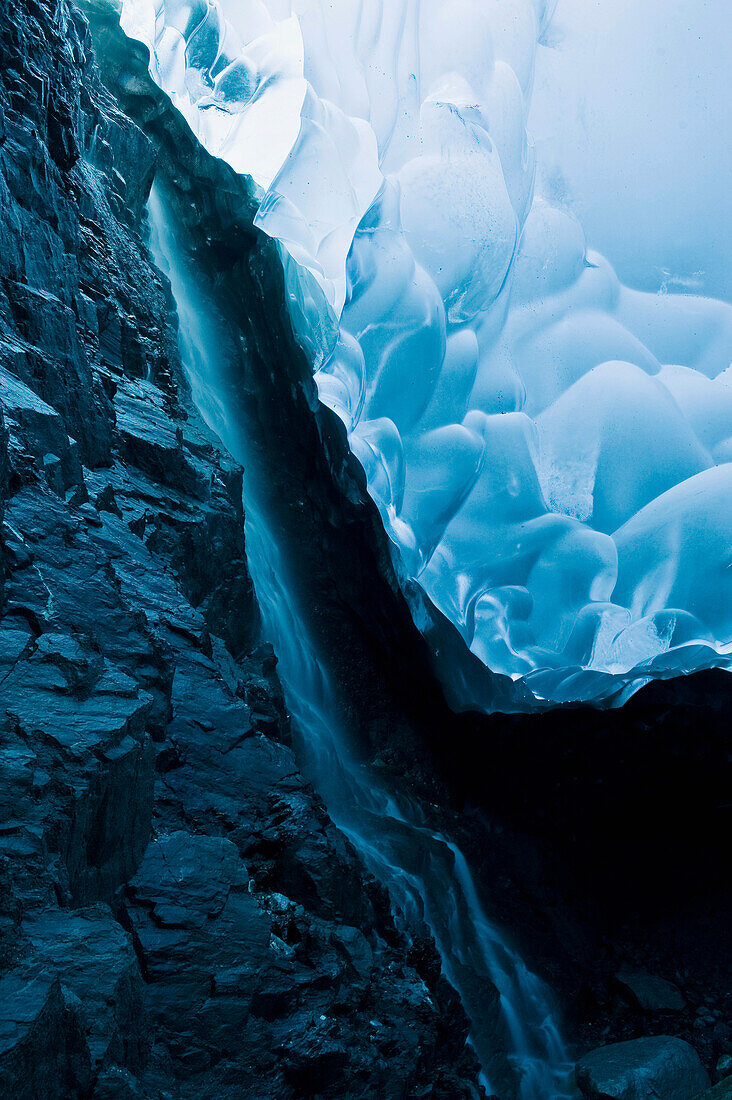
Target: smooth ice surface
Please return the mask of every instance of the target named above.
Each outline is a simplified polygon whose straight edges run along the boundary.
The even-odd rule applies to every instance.
[[[728,299],[732,291],[732,219],[729,215],[729,181],[732,177],[732,108],[729,91],[732,56],[732,15],[724,0],[573,0],[558,0],[550,29],[538,51],[529,127],[536,142],[540,189],[564,196],[578,215],[592,245],[610,258],[622,280],[637,289],[680,288]]]
[[[732,309],[722,302],[686,294],[645,293],[622,286],[610,264],[591,248],[551,165],[569,156],[543,127],[541,188],[535,188],[535,155],[526,124],[539,41],[552,44],[551,3],[534,0],[124,0],[123,27],[152,47],[151,70],[210,151],[253,177],[261,189],[260,225],[282,245],[293,317],[313,358],[321,399],[341,416],[402,563],[486,666],[526,684],[539,701],[620,697],[652,676],[727,661],[732,639]],[[607,33],[607,3],[599,4],[596,25],[583,8],[581,59],[616,41],[613,83],[574,65],[617,138],[606,156],[642,181],[624,219],[608,196],[608,220],[593,206],[594,235],[617,240],[628,283],[645,287],[654,226],[681,239],[690,223],[728,222],[728,210],[709,211],[690,163],[711,163],[730,133],[712,133],[703,98],[683,116],[697,121],[681,142],[675,130],[673,96],[666,110],[655,92],[652,113],[673,133],[681,181],[653,180],[653,156],[642,158],[639,142],[664,143],[643,121],[643,103],[673,65],[698,66],[692,1],[670,14],[654,0],[637,0],[623,33]],[[638,118],[620,96],[617,86],[637,90]],[[567,170],[578,178],[581,141],[575,137]],[[720,269],[713,241],[700,234],[700,247]],[[633,278],[633,240],[638,240],[638,278]],[[651,76],[637,76],[642,55]],[[697,204],[681,201],[691,187]]]

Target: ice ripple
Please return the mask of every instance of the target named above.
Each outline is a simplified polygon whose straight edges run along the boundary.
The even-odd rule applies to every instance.
[[[258,224],[283,245],[294,320],[313,357],[321,399],[341,417],[403,564],[487,668],[525,682],[542,703],[623,696],[653,675],[727,661],[732,639],[732,309],[723,303],[685,295],[650,295],[622,288],[608,262],[587,248],[581,226],[567,210],[534,195],[534,157],[525,126],[536,47],[551,12],[545,0],[421,0],[124,0],[123,27],[151,47],[151,70],[209,150],[253,178],[262,190]]]

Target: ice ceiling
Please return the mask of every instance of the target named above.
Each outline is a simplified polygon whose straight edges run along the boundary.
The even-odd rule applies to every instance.
[[[210,151],[253,178],[261,190],[260,227],[280,242],[295,324],[313,359],[321,400],[341,416],[401,562],[485,665],[522,683],[539,700],[601,699],[628,692],[651,676],[728,662],[732,625],[732,307],[688,294],[645,294],[622,286],[609,262],[589,248],[574,213],[535,189],[535,155],[526,131],[538,43],[553,12],[544,0],[124,0],[123,28],[151,47],[151,70]],[[652,201],[642,215],[653,222]]]

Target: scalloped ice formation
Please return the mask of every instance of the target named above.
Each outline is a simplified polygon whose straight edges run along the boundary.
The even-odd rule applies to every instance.
[[[574,216],[534,195],[533,150],[525,129],[537,43],[550,15],[550,0],[202,0],[124,0],[122,27],[150,47],[152,75],[178,106],[207,149],[256,181],[262,192],[258,224],[281,245],[295,326],[312,356],[321,400],[340,415],[405,570],[458,629],[467,645],[488,668],[516,680],[516,706],[623,698],[651,677],[728,662],[732,639],[732,307],[706,298],[644,294],[622,287],[609,263],[589,249]]]

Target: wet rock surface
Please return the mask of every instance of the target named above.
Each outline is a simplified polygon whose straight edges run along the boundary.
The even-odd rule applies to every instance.
[[[395,928],[389,905],[298,770],[272,650],[259,642],[259,617],[246,565],[240,471],[219,449],[193,409],[180,367],[169,287],[153,266],[146,246],[144,205],[155,168],[155,149],[101,87],[85,18],[60,0],[36,0],[19,6],[0,1],[0,545],[0,1092],[17,1100],[267,1097],[479,1096],[476,1063],[466,1046],[467,1022],[422,932],[415,950]]]
[[[728,1076],[721,1081],[713,1088],[702,1093],[696,1100],[728,1100],[732,1095],[732,1076]]]
[[[667,1036],[655,1036],[611,1045],[589,1053],[578,1063],[576,1077],[583,1096],[592,1100],[690,1100],[700,1094],[709,1084],[709,1079],[692,1047],[681,1040]]]
[[[664,979],[646,972],[623,969],[616,976],[617,985],[620,992],[630,1005],[644,1012],[682,1012],[686,1006],[684,998],[677,986]]]

